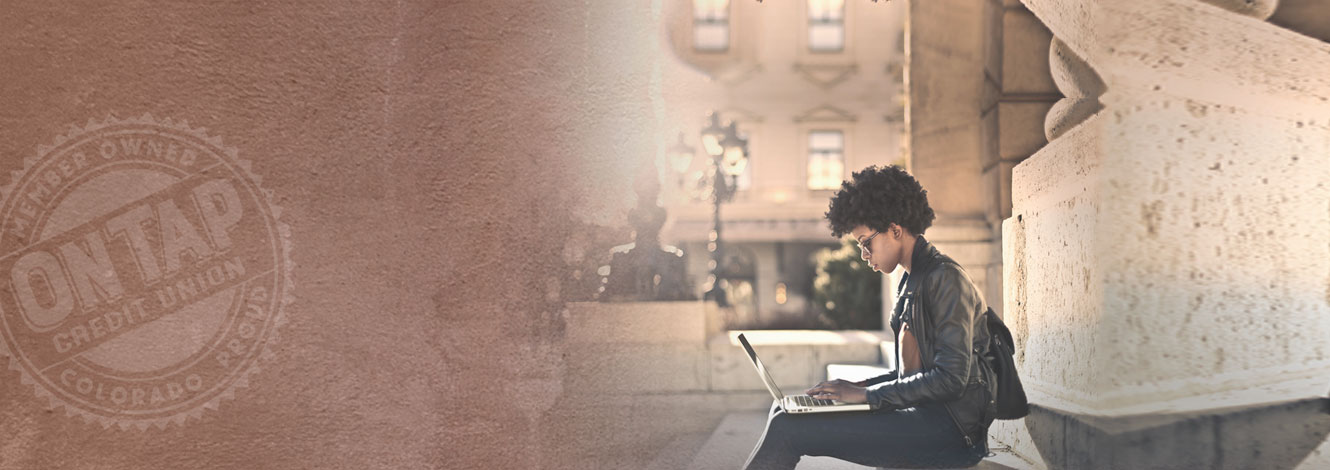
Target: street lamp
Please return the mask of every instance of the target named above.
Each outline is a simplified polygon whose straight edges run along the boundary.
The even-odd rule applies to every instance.
[[[724,152],[721,142],[724,137],[725,129],[720,125],[718,113],[712,112],[708,114],[709,124],[701,131],[701,141],[705,151],[710,155],[714,157]]]
[[[737,189],[737,179],[746,167],[748,155],[747,138],[739,135],[736,124],[732,121],[726,127],[721,127],[718,115],[713,111],[709,116],[709,124],[701,131],[701,140],[704,149],[710,158],[710,164],[713,175],[711,179],[711,192],[713,204],[713,229],[708,247],[712,255],[711,265],[710,286],[704,298],[714,300],[718,306],[724,307],[729,305],[727,297],[720,285],[721,272],[723,265],[720,208],[722,204],[731,200]]]
[[[737,177],[743,173],[747,163],[748,148],[747,147],[747,139],[739,136],[735,124],[732,120],[727,127],[724,137],[721,142],[721,146],[724,150],[722,159],[722,163],[725,173],[737,181]]]

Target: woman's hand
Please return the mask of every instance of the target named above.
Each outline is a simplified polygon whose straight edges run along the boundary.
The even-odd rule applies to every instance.
[[[866,389],[856,383],[838,379],[830,381],[825,381],[805,391],[805,393],[813,398],[834,400],[846,403],[867,403]]]

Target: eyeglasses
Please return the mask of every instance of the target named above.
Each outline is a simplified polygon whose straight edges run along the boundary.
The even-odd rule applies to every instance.
[[[867,255],[871,256],[871,241],[882,232],[878,231],[870,236],[859,242],[859,246],[862,252]]]

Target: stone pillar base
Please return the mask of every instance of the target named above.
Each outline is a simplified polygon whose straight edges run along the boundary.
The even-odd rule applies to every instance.
[[[1192,413],[1138,415],[1112,418],[1069,413],[1032,404],[1030,416],[1018,421],[998,421],[993,425],[991,446],[1009,445],[1016,454],[1047,469],[1113,469],[1130,470],[1190,468],[1243,469],[1247,468],[1305,470],[1330,468],[1330,399],[1316,398],[1280,403]]]

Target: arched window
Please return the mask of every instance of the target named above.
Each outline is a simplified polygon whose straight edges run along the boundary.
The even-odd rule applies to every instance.
[[[730,27],[729,0],[693,0],[693,47],[696,51],[705,52],[723,52],[728,51],[730,43]]]
[[[811,52],[820,53],[834,53],[843,51],[845,44],[845,0],[808,0],[808,47]]]

